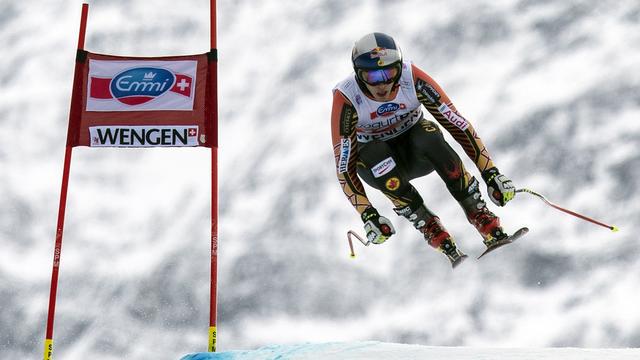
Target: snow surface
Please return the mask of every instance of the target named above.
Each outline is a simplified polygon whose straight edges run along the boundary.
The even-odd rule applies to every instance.
[[[587,349],[565,348],[475,348],[453,347],[439,347],[373,342],[355,342],[351,343],[341,343],[305,344],[285,346],[277,345],[267,346],[251,351],[230,351],[219,353],[195,353],[184,356],[179,360],[313,360],[317,359],[328,360],[388,360],[393,359],[406,360],[553,360],[636,360],[640,355],[640,349]]]
[[[307,0],[219,0],[220,107],[220,213],[218,350],[256,349],[266,345],[368,341],[479,348],[619,348],[640,347],[640,186],[640,71],[640,2],[636,0],[431,0]],[[151,351],[173,360],[191,351],[205,350],[208,338],[210,157],[207,149],[73,149],[54,337],[56,359],[147,360]],[[349,55],[354,40],[374,29],[394,35],[407,56],[437,80],[481,136],[500,169],[519,186],[539,191],[558,204],[621,227],[617,234],[558,212],[525,193],[496,211],[509,231],[525,225],[532,230],[521,242],[481,262],[468,261],[453,273],[443,256],[428,248],[409,223],[395,216],[386,198],[368,188],[372,203],[393,221],[398,233],[382,246],[358,247],[356,260],[349,260],[346,230],[361,231],[362,223],[345,198],[335,178],[329,123],[332,87],[351,71]],[[0,355],[0,359],[38,358],[42,353],[61,176],[81,0],[0,0]],[[208,52],[209,16],[207,0],[90,0],[86,50],[119,55],[150,56]],[[466,252],[476,256],[483,250],[481,240],[435,174],[413,182]],[[462,157],[471,172],[478,175],[469,160]]]

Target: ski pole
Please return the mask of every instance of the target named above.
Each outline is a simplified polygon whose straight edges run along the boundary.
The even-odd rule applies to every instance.
[[[592,223],[609,229],[614,232],[617,232],[619,229],[615,226],[609,225],[586,216],[564,208],[557,205],[547,200],[544,196],[529,189],[524,188],[515,190],[516,193],[520,193],[524,192],[535,196],[539,198],[548,205],[556,209],[579,218]]]
[[[350,229],[347,233],[348,242],[350,247],[350,252],[351,250],[350,256],[351,258],[355,258],[355,254],[353,245],[352,240],[352,236],[356,237],[363,245],[368,246],[370,243],[370,241],[366,241],[362,238],[355,232],[351,230]]]

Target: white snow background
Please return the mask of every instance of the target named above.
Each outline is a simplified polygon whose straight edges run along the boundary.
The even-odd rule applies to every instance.
[[[638,242],[640,145],[640,3],[634,0],[572,1],[499,0],[459,1],[290,0],[276,1],[225,0],[218,3],[220,131],[220,230],[218,343],[220,352],[309,343],[353,343],[371,341],[444,347],[478,350],[493,348],[637,348],[640,344],[640,246]],[[208,149],[73,149],[54,337],[55,359],[176,359],[188,353],[206,350],[208,333],[210,157]],[[499,168],[519,187],[528,187],[564,206],[620,227],[618,234],[557,211],[524,193],[503,208],[492,207],[511,231],[525,225],[532,230],[522,241],[480,262],[470,260],[453,273],[444,257],[430,249],[410,225],[393,214],[390,202],[371,190],[370,199],[395,225],[399,233],[382,246],[356,249],[358,258],[349,259],[345,231],[363,226],[335,180],[329,122],[332,87],[351,71],[350,54],[353,41],[372,30],[393,34],[409,58],[435,78],[482,137]],[[42,354],[60,186],[81,1],[0,0],[0,359],[36,358]],[[129,0],[90,0],[86,50],[117,55],[154,56],[200,53],[209,51],[209,1]],[[413,182],[468,254],[479,255],[484,245],[435,174]],[[454,145],[471,171],[478,174],[459,146]]]

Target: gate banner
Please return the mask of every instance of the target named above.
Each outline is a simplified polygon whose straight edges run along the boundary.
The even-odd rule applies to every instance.
[[[210,88],[208,82],[208,54],[147,58],[112,56],[86,52],[86,57],[80,66],[82,78],[81,88],[74,89],[74,101],[81,101],[81,110],[76,118],[70,120],[70,134],[69,141],[71,146],[112,147],[154,147],[211,146],[208,137],[210,130],[208,95]]]

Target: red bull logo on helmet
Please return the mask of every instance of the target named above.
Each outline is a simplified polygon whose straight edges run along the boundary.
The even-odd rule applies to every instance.
[[[370,53],[371,58],[379,58],[383,57],[387,55],[387,48],[377,47],[373,49],[372,49]]]

